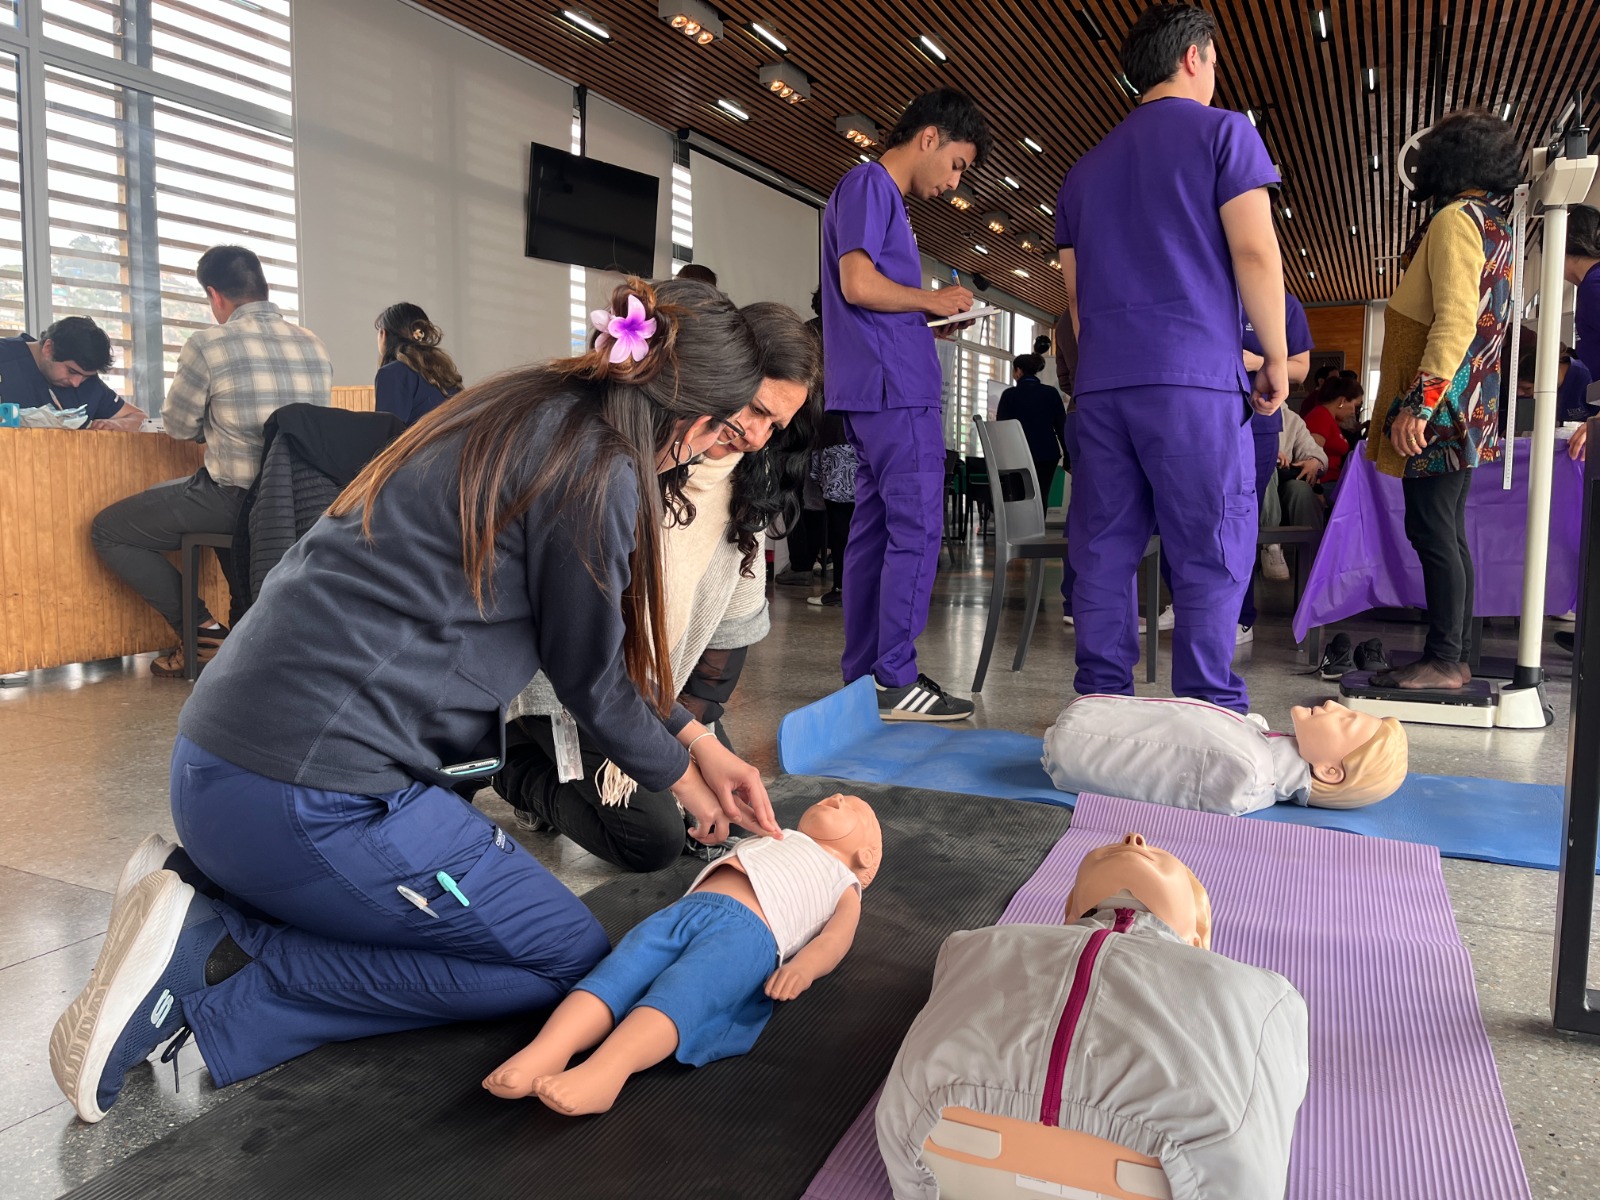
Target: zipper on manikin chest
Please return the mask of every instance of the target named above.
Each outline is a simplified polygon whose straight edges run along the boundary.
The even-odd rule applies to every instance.
[[[1124,933],[1133,926],[1134,909],[1118,908],[1113,928],[1096,930],[1080,953],[1067,999],[1052,1043],[1040,1113],[1040,1123],[1052,1127],[1059,1126],[1065,1068],[1077,1026],[1086,1003],[1095,965],[1105,942],[1112,933]]]

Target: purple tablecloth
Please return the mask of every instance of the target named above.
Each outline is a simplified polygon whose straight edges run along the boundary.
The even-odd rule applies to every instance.
[[[1421,568],[1404,532],[1404,504],[1400,480],[1378,473],[1359,448],[1346,461],[1335,506],[1292,625],[1296,639],[1303,641],[1311,627],[1326,625],[1373,608],[1426,607]],[[1468,534],[1476,572],[1475,614],[1481,616],[1520,616],[1531,438],[1516,439],[1515,466],[1512,489],[1502,490],[1502,463],[1476,470],[1468,503]],[[1583,464],[1570,461],[1564,440],[1558,445],[1552,480],[1550,539],[1545,614],[1559,614],[1574,610],[1578,592]]]

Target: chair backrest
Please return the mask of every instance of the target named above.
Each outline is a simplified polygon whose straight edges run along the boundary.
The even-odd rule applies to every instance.
[[[1011,557],[1009,547],[1021,539],[1039,536],[1045,532],[1044,514],[1039,498],[1039,486],[1025,433],[1019,420],[991,421],[975,416],[973,420],[986,458],[991,484],[991,501],[996,517],[997,549],[1004,547],[1007,560]]]

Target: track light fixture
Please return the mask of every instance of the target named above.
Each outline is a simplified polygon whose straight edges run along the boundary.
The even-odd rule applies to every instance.
[[[810,98],[810,77],[801,69],[789,62],[779,62],[763,66],[758,73],[758,80],[768,92],[776,98],[791,103],[797,103]]]
[[[877,125],[861,113],[850,113],[836,118],[835,124],[836,130],[857,146],[863,148],[877,144],[882,139],[882,134]]]
[[[723,35],[723,22],[714,8],[700,0],[659,0],[658,15],[671,26],[699,45],[707,45]]]

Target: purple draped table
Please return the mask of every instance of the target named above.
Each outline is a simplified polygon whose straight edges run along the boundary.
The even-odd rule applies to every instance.
[[[1347,459],[1330,519],[1292,624],[1296,641],[1304,641],[1310,628],[1326,625],[1374,608],[1426,607],[1421,568],[1405,535],[1403,490],[1398,479],[1378,473],[1359,445]],[[1503,464],[1495,463],[1476,470],[1468,502],[1468,534],[1476,575],[1475,616],[1517,616],[1521,612],[1531,439],[1524,437],[1516,440],[1512,489],[1502,490]],[[1545,614],[1562,614],[1574,609],[1578,595],[1583,463],[1569,460],[1565,439],[1558,442],[1552,479],[1550,535]]]

